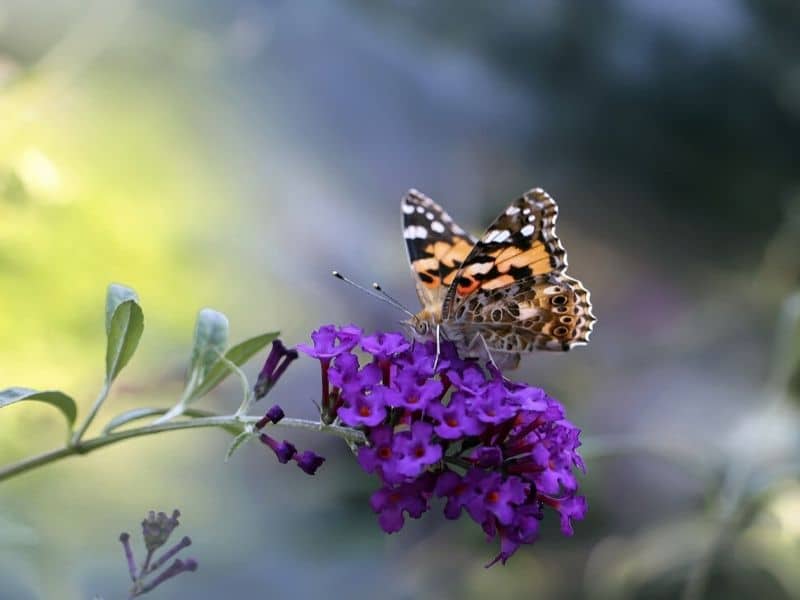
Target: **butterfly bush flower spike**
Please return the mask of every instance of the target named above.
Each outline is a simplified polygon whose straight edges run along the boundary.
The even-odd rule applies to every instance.
[[[171,516],[161,512],[150,511],[147,516],[142,522],[142,536],[147,553],[141,568],[138,568],[130,541],[130,534],[124,533],[120,534],[119,539],[122,544],[130,576],[133,584],[128,597],[135,598],[151,591],[166,581],[182,573],[195,571],[198,567],[197,561],[191,558],[185,559],[173,558],[192,543],[189,537],[185,536],[176,544],[166,551],[159,557],[154,559],[154,555],[157,550],[166,544],[173,531],[179,524],[180,511],[174,510]],[[158,575],[148,580],[149,576],[160,571]],[[161,570],[171,559],[172,561],[167,567]]]
[[[323,384],[341,423],[363,431],[368,442],[357,449],[357,460],[363,469],[379,478],[380,486],[369,501],[382,529],[389,534],[401,530],[406,518],[420,518],[437,498],[441,499],[448,520],[466,516],[476,522],[490,539],[499,540],[499,552],[489,564],[505,563],[521,545],[533,543],[539,534],[539,522],[552,512],[558,515],[564,535],[573,534],[573,522],[585,518],[588,503],[579,493],[574,470],[585,470],[578,451],[580,430],[566,419],[563,406],[539,388],[506,380],[498,370],[490,366],[485,371],[475,360],[462,359],[453,343],[443,342],[437,363],[435,343],[409,343],[401,333],[379,333],[358,339],[357,328],[326,325],[312,335],[316,346],[300,349],[323,363]],[[357,345],[366,355],[361,359],[353,352]]]

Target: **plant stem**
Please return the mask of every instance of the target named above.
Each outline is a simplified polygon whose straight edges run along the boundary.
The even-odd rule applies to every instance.
[[[154,425],[159,425],[180,416],[184,413],[187,403],[197,384],[198,380],[198,371],[193,371],[181,397],[177,404],[167,411],[160,417],[153,422]]]
[[[100,408],[106,399],[110,391],[111,381],[107,378],[97,398],[91,408],[87,416],[79,428],[75,432],[71,438],[69,443],[72,447],[80,444],[81,439],[99,411]]]
[[[0,469],[0,482],[12,477],[70,456],[86,454],[98,449],[127,439],[169,431],[200,428],[242,426],[246,424],[256,423],[260,417],[227,415],[225,416],[214,416],[153,424],[111,433],[75,443],[28,458]],[[293,418],[284,418],[275,426],[329,433],[350,442],[365,443],[363,432],[342,426],[326,425],[320,422]]]
[[[142,566],[139,574],[138,579],[141,579],[148,573],[154,550],[148,550],[145,560]]]

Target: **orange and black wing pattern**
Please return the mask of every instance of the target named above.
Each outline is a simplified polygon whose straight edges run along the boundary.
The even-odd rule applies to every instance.
[[[463,229],[453,222],[452,218],[435,202],[413,188],[403,198],[401,206],[403,218],[403,233],[411,268],[416,278],[417,293],[424,308],[436,310],[440,308],[457,272],[473,248],[476,240]]]
[[[566,252],[556,233],[557,204],[542,188],[535,188],[513,202],[492,224],[464,260],[447,292],[442,309],[442,319],[458,326],[475,336],[480,335],[490,349],[505,352],[528,352],[536,349],[565,350],[587,342],[595,319],[591,312],[589,293],[578,280],[566,275],[567,263]]]

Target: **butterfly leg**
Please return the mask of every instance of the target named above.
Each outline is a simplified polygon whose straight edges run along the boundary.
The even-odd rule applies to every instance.
[[[482,344],[484,352],[493,367],[502,373],[505,370],[512,370],[517,368],[521,357],[519,353],[507,353],[501,352],[499,353],[500,359],[496,360],[486,340],[482,334],[478,334]],[[507,381],[511,381],[503,374],[502,377]]]
[[[434,373],[438,365],[440,355],[441,345],[441,335],[440,326],[438,323],[436,326],[436,332],[435,336],[436,344],[436,352],[435,359],[433,367]]]
[[[500,370],[498,365],[495,360],[483,335],[481,334],[477,334],[482,343],[484,351],[488,359],[495,369]]]

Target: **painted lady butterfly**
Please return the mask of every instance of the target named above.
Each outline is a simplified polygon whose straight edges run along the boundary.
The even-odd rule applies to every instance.
[[[464,356],[482,356],[507,369],[518,366],[520,354],[537,350],[567,351],[574,346],[587,344],[595,319],[591,311],[590,295],[580,282],[566,274],[567,254],[554,230],[558,209],[555,201],[541,188],[535,188],[516,200],[493,222],[479,241],[457,225],[445,211],[428,197],[413,189],[402,199],[403,227],[411,269],[416,274],[416,288],[423,309],[406,322],[418,338],[429,339],[432,335],[453,341]]]

